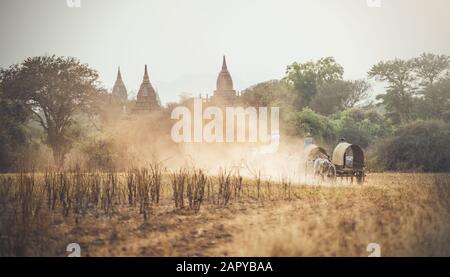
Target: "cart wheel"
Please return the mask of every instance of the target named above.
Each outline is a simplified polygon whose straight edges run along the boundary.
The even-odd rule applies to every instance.
[[[329,180],[334,183],[336,180],[337,179],[336,174],[336,168],[333,166],[328,169],[327,176]]]
[[[364,183],[365,179],[365,173],[363,172],[356,172],[355,176],[356,176],[357,183],[361,185]]]

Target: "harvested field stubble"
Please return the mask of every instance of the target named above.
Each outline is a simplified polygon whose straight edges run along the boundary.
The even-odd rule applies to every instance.
[[[264,180],[257,176],[253,179],[244,178],[234,171],[221,171],[217,177],[197,169],[168,172],[160,166],[153,165],[148,168],[130,169],[127,173],[106,172],[84,172],[79,169],[73,171],[7,175],[0,175],[0,256],[64,256],[66,245],[71,242],[80,243],[82,256],[228,256],[367,256],[366,248],[369,243],[379,243],[382,256],[417,256],[450,255],[450,176],[445,174],[402,174],[390,173],[369,175],[364,185],[352,185],[339,182],[325,186],[297,185],[283,177],[279,182]]]

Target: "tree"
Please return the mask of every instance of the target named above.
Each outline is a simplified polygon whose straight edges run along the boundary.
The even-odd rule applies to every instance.
[[[309,106],[315,111],[323,115],[330,115],[336,113],[345,109],[345,103],[347,99],[351,93],[352,88],[350,82],[339,80],[323,83],[317,87],[317,94],[313,98]]]
[[[340,80],[342,80],[344,71],[343,67],[335,61],[334,57],[325,57],[316,62],[310,61],[302,64],[295,62],[287,67],[285,80],[293,86],[297,96],[295,104],[296,108],[299,110],[304,107],[309,105],[312,100],[317,93],[318,86],[326,82],[330,82]]]
[[[124,159],[124,153],[120,153],[122,148],[118,147],[113,139],[98,138],[90,140],[84,145],[83,150],[84,154],[86,158],[86,165],[91,168],[106,170],[113,168],[116,168],[117,164],[116,165],[115,161],[120,161]]]
[[[52,149],[56,166],[63,166],[65,156],[69,150],[74,134],[72,127],[74,122],[74,116],[81,112],[92,112],[96,98],[103,90],[99,87],[98,76],[97,72],[90,68],[85,64],[81,64],[79,60],[71,57],[58,57],[53,55],[28,58],[23,62],[0,71],[0,83],[5,96],[16,101],[21,101],[27,109],[42,126],[47,135],[46,142]]]
[[[386,82],[387,86],[386,94],[380,95],[376,98],[380,99],[385,106],[388,112],[388,114],[392,119],[401,123],[408,123],[413,117],[413,97],[417,90],[416,81],[414,74],[414,63],[410,60],[407,61],[399,59],[384,62],[383,61],[373,66],[368,73],[370,78],[375,78],[376,80]]]
[[[291,87],[283,80],[272,80],[260,83],[259,83],[242,91],[240,99],[243,104],[249,106],[260,107],[279,106],[288,107],[292,106],[292,98]]]
[[[423,53],[421,56],[412,60],[415,72],[421,80],[420,85],[425,88],[428,86],[433,85],[434,83],[450,76],[450,56],[444,55],[437,55],[429,53]]]
[[[5,98],[2,92],[0,90],[0,168],[0,172],[4,172],[10,170],[13,166],[15,162],[17,162],[22,151],[21,150],[27,146],[29,141],[24,125],[28,119],[28,115],[23,106],[19,103],[11,101]]]
[[[346,138],[346,140],[352,143],[357,144],[365,148],[376,141],[391,135],[393,131],[393,127],[390,121],[370,106],[367,106],[363,108],[356,108],[348,109],[332,116],[331,119],[338,136],[342,138]]]
[[[429,53],[424,53],[420,56],[409,60],[403,60],[397,59],[385,62],[381,62],[373,66],[369,73],[369,77],[388,83],[386,93],[377,97],[382,100],[382,104],[386,107],[388,114],[391,118],[399,123],[407,123],[414,119],[421,118],[436,118],[433,108],[430,104],[436,105],[442,109],[442,105],[446,101],[437,95],[446,96],[442,93],[444,88],[441,83],[437,88],[433,85],[450,78],[450,56],[444,55],[437,55]],[[438,103],[432,99],[444,101],[444,102]],[[427,93],[434,94],[426,96]],[[442,116],[437,117],[442,119]]]
[[[293,124],[296,135],[303,137],[309,135],[311,135],[317,139],[324,141],[327,143],[331,143],[336,140],[336,131],[328,118],[322,115],[316,113],[308,107],[301,111],[294,114],[291,120],[291,124]]]
[[[418,104],[418,113],[422,119],[441,119],[445,121],[450,121],[450,78],[440,80],[425,88],[423,97]]]
[[[370,84],[364,80],[350,81],[337,80],[333,81],[325,82],[318,86],[317,93],[313,98],[309,106],[315,111],[325,115],[330,115],[353,107],[363,100],[367,98],[370,87]]]
[[[369,95],[370,91],[372,87],[370,83],[366,80],[363,79],[359,80],[350,81],[350,86],[351,88],[344,102],[344,107],[347,108],[353,108],[359,103],[367,99]]]
[[[432,120],[430,121],[422,121],[416,122],[406,125],[398,130],[392,137],[382,142],[378,150],[378,160],[379,164],[384,166],[386,170],[416,170],[428,172],[450,172],[450,124],[440,121]]]

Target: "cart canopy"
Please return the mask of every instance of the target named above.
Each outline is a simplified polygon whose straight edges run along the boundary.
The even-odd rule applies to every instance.
[[[350,144],[345,142],[341,142],[343,143],[338,144],[334,150],[332,160],[334,165],[346,168],[352,168],[358,170],[362,170],[364,167],[364,153],[361,147],[357,145]]]
[[[326,150],[325,149],[314,144],[311,144],[307,146],[304,151],[304,156],[305,160],[313,160],[320,157],[321,158],[327,158],[328,156],[328,154]]]

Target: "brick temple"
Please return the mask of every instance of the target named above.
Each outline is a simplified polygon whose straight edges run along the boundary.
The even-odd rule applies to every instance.
[[[144,76],[137,95],[134,107],[132,109],[132,113],[143,113],[156,111],[161,109],[161,103],[157,92],[152,85],[149,77],[147,65],[145,65]],[[223,56],[222,66],[217,78],[216,89],[211,99],[206,99],[207,102],[211,101],[218,104],[233,105],[237,97],[236,89],[234,91],[233,81],[230,73],[228,70],[227,64],[225,56]],[[117,77],[112,92],[112,97],[118,100],[124,107],[128,97],[128,93],[122,78],[121,72],[119,67]]]

